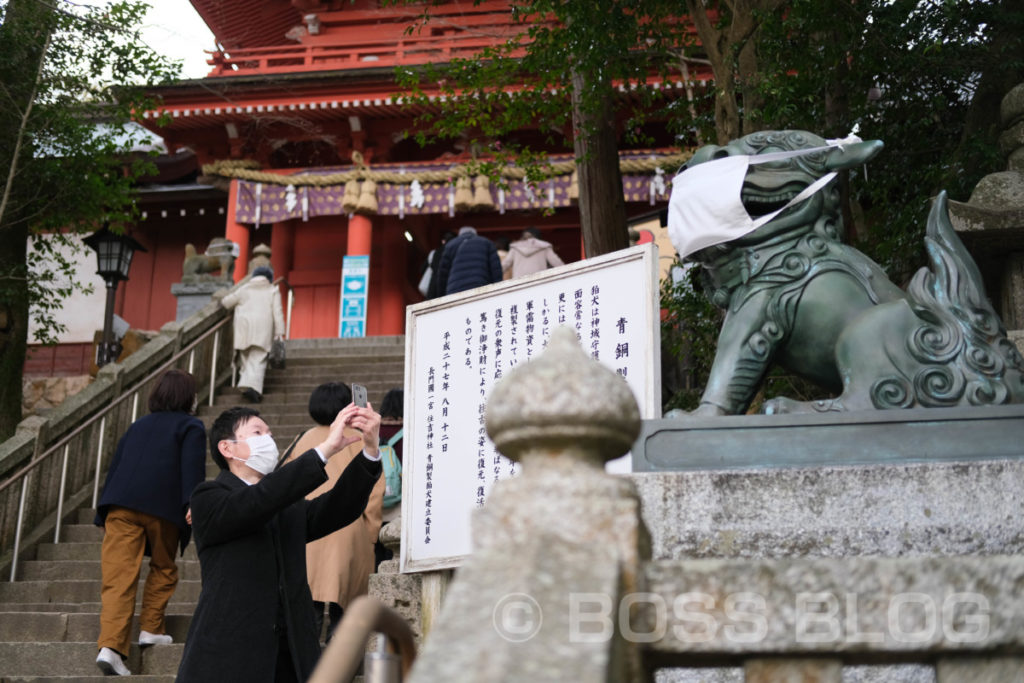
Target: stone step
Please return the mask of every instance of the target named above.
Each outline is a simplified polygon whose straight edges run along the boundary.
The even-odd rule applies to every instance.
[[[41,543],[36,548],[36,560],[100,560],[100,543],[96,542],[67,543],[62,542],[57,544],[49,543]],[[197,560],[194,543],[190,543],[183,556],[176,559]]]
[[[261,416],[267,416],[279,419],[288,419],[295,420],[303,418],[307,421],[311,419],[308,410],[308,395],[305,395],[303,402],[284,403],[272,401],[273,395],[267,395],[261,404],[250,404],[260,412]],[[214,412],[204,412],[198,416],[205,426],[211,424],[221,412],[220,407]],[[245,402],[240,405],[250,405]]]
[[[264,384],[264,397],[268,394],[285,393],[291,395],[304,394],[307,400],[312,391],[327,381],[335,379],[337,375],[327,375],[308,379],[284,378],[280,380],[267,380]],[[376,378],[368,378],[362,375],[355,375],[355,382],[367,387],[372,398],[378,389],[382,395],[391,388],[403,389],[404,379],[403,375],[396,373],[392,376]]]
[[[58,580],[54,581],[34,580],[0,583],[0,604],[12,605],[18,603],[75,603],[97,601],[100,594],[100,582],[93,580]],[[201,586],[200,581],[179,581],[170,603],[193,602],[197,600]],[[141,590],[138,590],[138,601],[141,602]]]
[[[406,358],[401,355],[357,355],[350,358],[327,357],[297,358],[294,363],[282,369],[267,368],[266,377],[298,376],[307,375],[313,377],[324,372],[341,371],[351,372],[355,370],[364,371],[373,373],[392,372],[406,369]]]
[[[19,580],[26,581],[82,580],[101,581],[101,565],[97,555],[96,560],[44,561],[32,560],[19,563],[18,576]],[[200,581],[200,569],[198,561],[192,560],[183,560],[179,558],[177,562],[179,577],[179,581]],[[148,561],[144,561],[141,568],[140,581],[145,579],[149,571]]]
[[[60,538],[62,542],[102,542],[104,533],[102,528],[92,524],[91,521],[86,524],[66,524],[61,527]]]
[[[293,373],[314,373],[321,369],[343,369],[362,368],[370,370],[382,370],[396,368],[404,368],[405,364],[404,354],[400,353],[394,354],[361,354],[348,356],[328,355],[313,356],[290,359],[285,368],[267,368],[267,376],[274,376]]]
[[[368,385],[376,383],[396,383],[400,386],[407,374],[401,366],[392,366],[377,368],[367,368],[363,363],[347,367],[337,368],[325,368],[321,366],[311,366],[309,372],[304,373],[294,372],[273,375],[267,374],[263,381],[263,387],[271,386],[276,387],[289,382],[300,382],[304,384],[310,384],[315,387],[328,382],[342,382],[349,385],[353,383]]]
[[[383,350],[388,349],[404,351],[405,347],[405,335],[396,335],[394,336],[386,336],[340,339],[336,338],[302,339],[286,340],[286,354],[299,356],[333,352],[338,353],[356,353],[366,350]]]
[[[2,605],[3,610],[14,613],[30,613],[34,612],[47,613],[86,613],[99,614],[101,610],[101,604],[99,600],[100,591],[98,583],[94,597],[95,602],[64,602],[28,603],[10,603]],[[184,614],[193,614],[196,606],[196,602],[184,602],[176,603],[172,600],[167,611]],[[141,606],[141,601],[136,601],[136,614]]]
[[[93,676],[80,675],[66,676],[5,676],[0,679],[3,683],[72,683],[96,681],[109,681],[107,677],[101,674],[97,668],[97,675]],[[132,683],[174,683],[176,676],[172,674],[164,675],[139,675],[133,674],[131,678]]]
[[[287,359],[285,368],[267,368],[268,375],[290,372],[299,369],[334,368],[351,368],[364,365],[369,365],[383,367],[389,366],[404,367],[405,363],[404,353],[383,352],[369,352],[346,354],[326,353],[296,357],[291,357]]]
[[[198,416],[202,418],[210,416],[215,417],[226,408],[238,405],[246,405],[254,407],[262,412],[268,410],[268,406],[280,406],[284,405],[303,406],[308,405],[310,394],[321,382],[311,384],[295,386],[290,384],[282,388],[276,388],[263,394],[261,403],[252,404],[237,392],[220,393],[215,397],[213,409],[205,405]],[[375,399],[381,400],[386,392],[392,388],[402,388],[402,379],[395,382],[366,383],[371,402]]]
[[[297,365],[286,370],[274,371],[268,371],[265,377],[265,381],[274,381],[283,378],[301,378],[311,382],[340,381],[347,383],[359,382],[363,379],[374,379],[389,378],[396,375],[404,375],[404,363],[398,360],[384,362],[368,361],[335,364],[313,363],[306,365]]]
[[[287,350],[299,353],[314,352],[320,350],[338,349],[343,350],[356,350],[362,348],[405,348],[406,335],[389,335],[387,336],[380,336],[341,338],[334,337],[295,339],[286,340],[286,346]]]
[[[54,643],[20,643],[0,642],[0,660],[5,680],[12,676],[53,677],[74,676],[76,680],[83,676],[95,676],[100,673],[95,663],[97,652],[96,644],[91,642],[73,643],[64,642]],[[125,665],[135,674],[173,676],[177,671],[184,646],[180,644],[161,645],[142,648],[133,643]]]
[[[99,635],[99,612],[21,612],[0,612],[0,642],[95,642]],[[184,613],[181,609],[173,608],[165,616],[165,630],[176,642],[181,643],[185,641],[192,616],[191,611]],[[132,642],[137,642],[139,631],[138,619],[133,619],[131,635]]]

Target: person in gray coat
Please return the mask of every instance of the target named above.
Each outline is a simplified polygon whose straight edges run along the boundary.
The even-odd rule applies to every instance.
[[[250,281],[224,297],[221,302],[226,309],[237,308],[234,318],[234,348],[241,356],[241,370],[238,385],[245,397],[252,402],[261,402],[263,386],[269,352],[274,339],[283,337],[285,326],[280,294],[277,287],[272,284],[273,272],[269,267],[261,266],[253,270]]]

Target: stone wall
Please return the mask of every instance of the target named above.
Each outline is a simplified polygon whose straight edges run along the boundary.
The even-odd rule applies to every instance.
[[[24,378],[22,382],[22,418],[32,415],[45,415],[61,404],[69,397],[79,392],[91,383],[93,378],[89,374],[66,377]]]

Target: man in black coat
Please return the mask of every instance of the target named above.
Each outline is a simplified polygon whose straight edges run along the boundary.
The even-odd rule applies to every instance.
[[[502,281],[502,270],[496,247],[493,242],[477,234],[475,229],[468,226],[460,228],[458,236],[446,244],[439,269],[437,289],[439,293],[451,294]]]
[[[210,427],[209,440],[212,457],[222,470],[217,478],[198,485],[191,497],[191,519],[201,567],[202,589],[190,627],[177,680],[187,683],[244,681],[249,682],[305,681],[311,674],[320,653],[305,565],[305,544],[349,524],[362,514],[373,486],[382,472],[378,447],[380,416],[371,409],[349,405],[338,414],[325,441],[275,471],[277,451],[268,427],[255,410],[242,407],[226,410]],[[308,501],[304,497],[328,479],[323,465],[332,456],[360,438],[343,435],[345,426],[362,430],[363,456],[356,456],[330,492]]]

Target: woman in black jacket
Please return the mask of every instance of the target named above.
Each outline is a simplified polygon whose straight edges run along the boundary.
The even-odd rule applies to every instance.
[[[96,524],[105,529],[101,555],[102,583],[98,666],[105,674],[130,675],[123,661],[129,651],[131,626],[143,553],[150,554],[150,569],[143,588],[139,645],[168,644],[173,638],[165,633],[164,612],[179,580],[174,551],[180,546],[182,553],[191,534],[186,518],[191,492],[205,477],[205,432],[203,424],[194,415],[196,404],[196,383],[190,373],[171,369],[161,377],[149,398],[149,413],[132,424],[118,444],[97,509]]]

